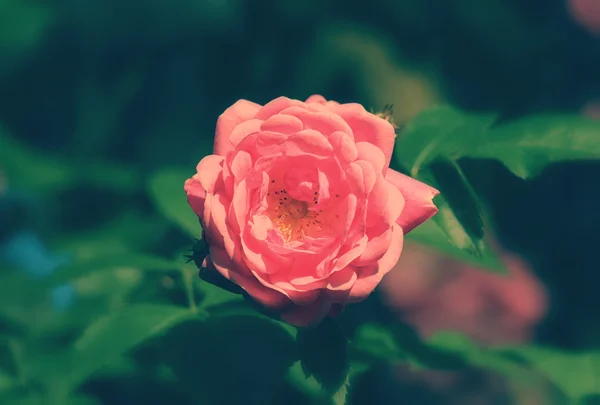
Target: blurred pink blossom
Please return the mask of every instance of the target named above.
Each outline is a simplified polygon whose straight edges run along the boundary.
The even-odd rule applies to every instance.
[[[600,100],[594,100],[585,105],[582,112],[583,114],[584,115],[590,118],[600,120]]]
[[[546,292],[541,284],[530,272],[529,266],[520,258],[502,251],[501,257],[510,273],[504,276],[496,275],[440,255],[434,251],[417,245],[412,244],[406,246],[402,257],[394,269],[387,275],[382,284],[382,290],[387,303],[396,310],[426,338],[437,331],[448,330],[460,331],[481,344],[487,345],[523,342],[530,339],[534,327],[545,314],[547,306]]]
[[[569,12],[576,21],[594,35],[600,35],[600,0],[569,0],[568,3]]]

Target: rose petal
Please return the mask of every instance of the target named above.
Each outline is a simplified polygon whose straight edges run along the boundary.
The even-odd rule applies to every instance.
[[[368,239],[367,235],[363,235],[363,237],[357,242],[353,244],[353,246],[344,253],[338,257],[333,268],[332,272],[340,271],[345,268],[363,253],[367,245]]]
[[[348,267],[336,272],[329,276],[328,280],[327,289],[328,295],[335,301],[344,301],[348,295],[351,289],[355,283],[357,279],[357,275],[352,267]]]
[[[252,167],[252,159],[249,153],[245,151],[240,151],[236,153],[231,162],[231,172],[237,182],[239,182],[244,179]]]
[[[363,198],[370,194],[374,187],[378,177],[377,174],[370,163],[365,161],[356,161],[348,166],[345,173],[346,179],[351,191],[357,195]]]
[[[404,198],[402,194],[395,186],[384,180],[384,184],[385,184],[387,188],[388,194],[384,217],[386,224],[390,224],[397,222],[404,209],[406,203]]]
[[[224,157],[216,155],[208,155],[199,162],[196,168],[197,174],[193,177],[198,180],[207,193],[213,193],[217,180],[222,171]]]
[[[192,178],[185,181],[184,186],[184,190],[187,196],[187,200],[190,206],[196,215],[200,218],[203,216],[206,197],[206,191],[202,186],[197,178]]]
[[[326,317],[332,306],[332,302],[330,298],[324,295],[308,306],[292,306],[291,309],[281,314],[280,319],[293,325],[299,327],[307,327],[318,324]]]
[[[341,104],[337,106],[333,106],[332,110],[341,116],[348,124],[352,129],[355,142],[368,142],[374,145],[382,151],[385,157],[384,170],[388,168],[390,163],[396,136],[394,127],[388,121],[368,112],[360,104],[352,103],[347,104]]]
[[[372,165],[374,170],[378,173],[383,173],[386,168],[386,159],[383,152],[376,146],[368,142],[356,142],[357,156],[358,160],[368,161]]]
[[[337,131],[340,131],[352,135],[352,130],[348,123],[338,115],[330,111],[316,112],[307,110],[305,107],[298,107],[296,106],[287,108],[280,113],[291,115],[296,117],[302,121],[305,129],[312,129],[321,133],[326,137]]]
[[[235,244],[229,230],[227,223],[227,213],[231,204],[224,195],[219,194],[211,196],[210,200],[207,198],[206,204],[209,205],[210,213],[204,217],[205,225],[204,230],[208,236],[209,240],[216,245],[225,249],[233,257],[232,253],[235,248]]]
[[[403,210],[398,219],[397,223],[401,226],[405,233],[407,233],[436,214],[439,210],[432,201],[435,196],[439,194],[438,190],[410,177],[391,169],[387,171],[385,179],[399,189],[405,201],[405,205]]]
[[[310,106],[318,105],[321,106],[325,106],[330,109],[334,106],[339,105],[339,103],[335,101],[329,101],[324,97],[322,95],[314,94],[316,95],[312,95],[306,100],[306,104]]]
[[[369,267],[357,268],[357,272],[358,278],[349,293],[348,302],[357,302],[366,299],[382,280],[383,276],[389,272],[399,260],[403,245],[404,235],[402,229],[398,224],[394,224],[392,232],[392,241],[388,250],[380,260],[375,264]]]
[[[289,156],[300,156],[309,154],[319,156],[331,156],[333,153],[333,149],[327,138],[317,131],[308,129],[306,129],[290,136],[284,143],[286,154]]]
[[[234,148],[241,142],[246,138],[252,134],[258,133],[261,129],[263,121],[256,119],[250,119],[239,124],[233,129],[229,137],[230,142]]]
[[[311,103],[324,104],[328,101],[321,95],[316,94],[308,97],[306,101],[307,104]]]
[[[272,116],[262,123],[260,129],[263,131],[270,131],[285,134],[292,134],[301,131],[304,127],[302,121],[295,117],[290,115],[282,114],[277,114]]]
[[[228,256],[224,250],[210,246],[210,259],[216,270],[220,273],[227,279],[238,285],[248,293],[252,298],[268,308],[273,309],[279,309],[285,307],[290,301],[282,294],[274,290],[268,288],[259,283],[255,278],[243,276],[239,271],[238,268]]]
[[[268,103],[257,112],[255,118],[263,120],[266,120],[271,117],[282,112],[284,110],[290,107],[298,107],[304,110],[306,107],[305,103],[301,101],[284,97],[278,97]]]
[[[335,153],[338,157],[342,164],[348,164],[355,161],[357,159],[358,153],[356,146],[353,140],[349,135],[345,133],[340,131],[336,131],[329,136],[329,141],[334,149]]]
[[[358,266],[365,266],[378,260],[387,252],[392,241],[392,228],[387,228],[382,232],[375,235],[377,236],[370,236],[369,240],[364,250],[358,259],[353,262],[353,265]],[[370,228],[367,229],[367,234],[369,234]],[[380,226],[376,226],[375,228],[380,228]]]
[[[243,180],[236,188],[229,208],[228,223],[232,228],[233,231],[239,234],[242,232],[245,227],[247,216],[249,212],[249,201],[250,193],[245,180]]]
[[[239,100],[221,114],[217,121],[214,145],[214,153],[217,155],[224,156],[234,148],[229,138],[233,130],[242,122],[252,119],[260,109],[261,105],[242,99]]]

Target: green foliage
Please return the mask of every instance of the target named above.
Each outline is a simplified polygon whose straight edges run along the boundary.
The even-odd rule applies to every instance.
[[[1,167],[10,182],[11,186],[39,192],[55,192],[62,191],[75,186],[85,184],[125,193],[135,192],[139,187],[139,174],[129,167],[111,162],[99,161],[83,161],[68,163],[58,157],[31,150],[9,134],[5,129],[0,126],[0,157]]]
[[[166,337],[162,345],[166,362],[191,396],[215,405],[236,403],[261,404],[268,403],[273,397],[276,390],[283,381],[287,369],[296,361],[298,356],[294,338],[276,322],[255,316],[237,315],[233,316],[215,316],[204,322],[190,322],[172,330]]]
[[[456,160],[456,155],[464,145],[469,145],[496,120],[494,115],[470,115],[448,107],[439,107],[423,112],[411,121],[401,133],[396,143],[395,153],[397,164],[410,175],[437,188],[442,193],[434,200],[440,212],[426,224],[412,232],[408,237],[458,258],[497,272],[503,272],[504,268],[488,243],[484,230],[484,208],[469,182],[465,177]]]
[[[352,348],[356,355],[364,354],[370,357],[369,361],[396,361],[406,359],[405,355],[400,349],[391,331],[379,325],[375,324],[365,323],[358,328],[352,342]]]
[[[69,391],[74,389],[94,372],[106,364],[118,359],[122,354],[144,341],[159,334],[188,319],[192,319],[197,316],[188,309],[154,304],[136,304],[124,308],[120,310],[102,317],[85,329],[82,336],[74,342],[73,347],[67,352],[58,366],[54,365],[53,373],[60,375],[62,379],[52,386],[52,390],[64,389]],[[50,370],[43,370],[42,374],[47,376]],[[33,373],[39,373],[40,369],[36,369]]]
[[[535,177],[549,164],[561,161],[581,159],[596,159],[600,157],[600,122],[577,116],[548,115],[528,117],[496,125],[496,116],[489,114],[470,114],[448,106],[441,106],[424,111],[411,121],[401,133],[396,143],[395,155],[397,165],[408,174],[438,188],[442,194],[435,201],[440,211],[433,219],[409,234],[409,238],[437,249],[458,259],[465,260],[489,270],[502,272],[503,268],[490,244],[485,232],[486,208],[479,194],[462,170],[460,164],[460,158],[497,159],[516,175],[525,179]]]
[[[4,62],[2,67],[0,67],[0,73],[4,74],[19,66],[22,61],[43,38],[46,31],[51,27],[55,17],[55,13],[52,7],[42,4],[35,4],[35,2],[26,3],[16,0],[1,0],[0,5],[0,56]]]
[[[537,176],[549,164],[561,161],[600,159],[600,140],[598,136],[600,129],[600,122],[586,117],[571,115],[538,115],[524,118],[500,125],[486,132],[480,140],[469,147],[461,156],[500,160],[508,169],[521,178],[531,178]]]
[[[183,263],[167,260],[163,258],[144,254],[128,253],[118,255],[108,256],[97,258],[77,261],[61,268],[51,275],[50,280],[57,285],[79,277],[83,275],[87,275],[105,270],[110,270],[120,268],[142,268],[146,270],[162,271],[160,272],[179,270],[183,267]]]
[[[348,344],[347,339],[339,328],[336,322],[330,319],[327,319],[316,327],[301,331],[298,335],[301,364],[304,371],[307,377],[313,376],[326,390],[333,392],[338,391],[343,384],[344,386],[349,367],[348,358]]]
[[[450,353],[460,358],[466,363],[503,374],[517,383],[523,385],[532,384],[535,376],[539,375],[544,377],[558,388],[572,401],[580,401],[587,397],[599,394],[598,373],[600,369],[600,355],[597,351],[569,352],[532,345],[485,348],[479,346],[460,334],[456,333],[443,332],[433,336],[427,343],[432,348]]]
[[[412,177],[416,177],[432,162],[441,156],[455,158],[462,156],[461,149],[475,142],[480,142],[482,135],[497,119],[495,115],[489,114],[481,115],[469,114],[448,106],[442,106],[425,110],[407,124],[398,137],[395,153],[399,162],[408,172]]]
[[[197,217],[189,207],[183,187],[185,180],[189,178],[194,173],[190,171],[170,169],[155,174],[150,180],[149,185],[150,193],[157,207],[165,217],[190,235],[196,238],[200,238],[201,234],[201,228]]]
[[[586,397],[600,394],[600,354],[597,350],[578,352],[565,352],[555,349],[533,346],[507,348],[500,350],[500,354],[509,354],[525,361],[528,366],[544,375],[570,398],[574,400],[582,400]]]

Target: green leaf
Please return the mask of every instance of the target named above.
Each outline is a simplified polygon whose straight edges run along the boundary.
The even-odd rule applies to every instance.
[[[57,156],[52,156],[29,148],[22,144],[0,127],[0,162],[10,185],[42,192],[59,190],[78,184],[90,184],[121,192],[134,192],[138,187],[140,174],[131,168],[111,162],[90,162],[86,161],[66,163]]]
[[[477,194],[462,171],[455,159],[459,157],[462,150],[478,140],[493,123],[497,117],[490,114],[467,114],[451,107],[441,106],[423,112],[411,121],[400,134],[400,139],[396,142],[395,155],[397,166],[415,178],[437,188],[441,193],[434,201],[440,210],[435,217],[411,232],[408,238],[427,245],[462,260],[466,260],[484,269],[502,273],[506,270],[487,242],[484,227],[484,208]]]
[[[396,321],[392,324],[378,326],[389,331],[393,336],[397,346],[401,352],[408,360],[413,365],[422,368],[430,368],[442,370],[454,370],[464,368],[466,364],[460,353],[458,354],[443,350],[436,347],[423,340],[413,327],[400,321]]]
[[[46,190],[60,188],[71,183],[73,179],[73,174],[68,166],[56,158],[52,158],[39,152],[34,152],[23,145],[10,135],[0,126],[0,162],[2,162],[2,169],[5,173],[10,184],[28,189],[41,190]]]
[[[185,263],[180,263],[155,256],[139,253],[127,253],[125,254],[115,255],[82,260],[77,261],[57,270],[50,278],[51,282],[57,284],[61,284],[76,278],[84,276],[101,271],[128,268],[134,268],[143,270],[164,271],[181,270]]]
[[[497,350],[501,354],[511,354],[525,360],[531,367],[544,375],[573,400],[582,400],[585,396],[600,395],[600,351],[571,352],[561,351],[554,349],[536,346],[511,347]]]
[[[399,164],[415,177],[434,160],[440,156],[456,160],[462,157],[494,159],[501,162],[516,175],[524,179],[534,177],[549,164],[565,160],[600,159],[600,121],[576,115],[537,115],[514,120],[492,128],[497,117],[490,114],[471,114],[449,106],[441,106],[424,111],[407,124],[396,143],[395,154]]]
[[[486,241],[483,230],[484,208],[466,176],[462,172],[457,160],[463,157],[494,159],[499,160],[514,173],[523,178],[529,178],[538,174],[546,165],[563,160],[600,158],[600,122],[578,116],[550,115],[530,117],[513,121],[493,128],[495,116],[485,114],[470,114],[448,106],[442,106],[425,111],[412,120],[402,132],[395,148],[396,163],[412,176],[439,189],[442,194],[434,200],[441,210],[434,218],[412,232],[408,237],[478,266],[505,273],[504,267]]]
[[[168,227],[163,218],[158,215],[143,215],[136,211],[123,211],[119,216],[101,227],[97,227],[93,229],[64,235],[57,235],[57,239],[51,247],[56,250],[68,252],[73,260],[90,259],[96,258],[104,255],[109,256],[129,253],[133,250],[138,251],[150,248],[162,239]]]
[[[201,280],[197,285],[203,297],[200,306],[203,309],[207,309],[210,313],[212,308],[226,304],[245,302],[242,296],[228,291],[208,283]]]
[[[461,334],[452,332],[438,332],[427,341],[429,347],[461,357],[465,363],[500,373],[522,387],[533,384],[536,380],[537,373],[541,374],[565,393],[571,399],[576,401],[587,395],[600,393],[600,387],[598,373],[600,369],[600,352],[569,353],[530,345],[525,346],[484,348],[479,346]],[[521,361],[515,359],[520,357]]]
[[[406,357],[401,351],[392,333],[382,326],[375,324],[364,324],[357,329],[351,343],[351,348],[361,353],[367,354],[373,358],[373,359],[387,361],[389,362],[406,358]]]
[[[102,402],[96,398],[90,396],[78,394],[71,394],[73,395],[69,395],[65,402],[69,404],[70,405],[102,405]]]
[[[212,317],[206,322],[190,322],[179,326],[170,331],[160,342],[161,352],[181,384],[195,401],[216,405],[235,404],[262,405],[270,403],[280,385],[282,384],[287,370],[297,359],[296,345],[292,336],[277,322],[259,316],[242,316]]]
[[[499,273],[505,273],[505,266],[502,264],[497,256],[483,240],[477,243],[477,249],[469,249],[469,241],[460,224],[452,214],[452,211],[447,208],[441,208],[438,215],[444,218],[437,221],[444,221],[446,224],[443,229],[436,221],[430,220],[422,224],[410,232],[406,237],[407,239],[429,247],[433,248],[441,253],[458,260],[464,261],[473,265]],[[448,237],[448,232],[453,233],[458,240],[465,241],[461,243],[452,242],[452,239]]]
[[[571,115],[538,115],[509,122],[491,130],[479,141],[464,149],[461,155],[476,158],[487,158],[499,160],[516,175],[525,179],[535,177],[549,164],[561,161],[600,158],[600,122],[586,117]]]
[[[42,321],[40,312],[43,312],[45,307],[48,307],[48,300],[50,291],[44,283],[39,280],[32,279],[31,276],[22,271],[14,269],[0,267],[0,328],[6,333],[15,336],[23,336],[30,332],[32,328]],[[31,317],[34,312],[36,317],[36,322],[31,322]]]
[[[49,403],[48,398],[46,398],[40,394],[30,391],[26,391],[22,390],[14,390],[10,391],[0,396],[0,400],[3,405],[45,405]]]
[[[332,401],[334,405],[346,405],[347,403],[351,379],[353,376],[352,371],[350,368],[347,372],[345,377],[342,383],[335,393],[334,393],[332,397]]]
[[[480,268],[498,273],[506,273],[505,267],[487,241],[483,224],[483,207],[468,182],[464,177],[460,168],[453,163],[446,161],[435,166],[437,176],[433,176],[428,169],[420,173],[419,179],[445,192],[434,199],[439,211],[432,219],[421,225],[407,235],[407,238],[432,247],[460,260],[465,260]],[[455,171],[450,174],[440,174],[443,170]]]
[[[51,26],[56,16],[54,8],[50,5],[39,3],[24,3],[17,0],[4,0],[0,2],[0,47],[4,64],[9,66],[30,54],[27,52],[42,40],[47,29]],[[7,66],[3,66],[0,71],[4,74],[4,70]]]
[[[523,370],[519,371],[519,367],[517,363],[489,349],[480,347],[462,334],[453,332],[438,332],[427,341],[428,347],[458,355],[463,358],[467,364],[473,365],[499,372],[508,376],[513,375],[522,374]]]
[[[429,171],[434,179],[445,205],[449,207],[462,226],[466,234],[476,243],[484,238],[483,207],[482,203],[458,164],[454,161],[443,158],[439,158],[430,163]]]
[[[349,368],[348,353],[348,341],[335,321],[331,318],[327,318],[314,328],[307,329],[299,331],[298,336],[301,364],[304,371],[307,376],[312,376],[329,392],[336,392],[344,382]]]
[[[414,178],[434,160],[440,156],[452,157],[461,152],[461,147],[465,147],[480,138],[485,130],[495,122],[497,116],[490,114],[468,114],[449,106],[439,106],[424,111],[409,122],[400,134],[396,144],[394,153],[398,162]]]
[[[13,377],[7,373],[1,370],[0,371],[0,395],[1,395],[16,387],[18,384],[17,380]]]
[[[307,377],[304,372],[300,361],[296,361],[288,370],[286,379],[297,389],[311,397],[319,397],[323,396],[323,389],[320,383],[312,376]]]
[[[201,238],[201,228],[198,218],[187,203],[186,196],[183,188],[185,180],[189,178],[194,173],[184,170],[169,169],[157,173],[150,179],[149,186],[149,192],[157,207],[163,215],[185,232],[196,238]]]
[[[373,385],[367,382],[373,378],[372,374],[376,369],[373,367],[363,367],[355,368],[354,364],[353,364],[347,376],[345,383],[334,397],[333,400],[334,405],[357,405],[371,403],[380,403],[385,402],[379,392],[373,396]]]
[[[167,305],[145,304],[134,304],[114,312],[99,319],[87,328],[70,350],[65,353],[56,353],[35,363],[29,365],[30,373],[45,381],[57,391],[65,394],[76,388],[96,371],[109,362],[116,360],[127,351],[147,340],[166,331],[175,325],[187,320],[197,318],[196,314],[186,309]]]

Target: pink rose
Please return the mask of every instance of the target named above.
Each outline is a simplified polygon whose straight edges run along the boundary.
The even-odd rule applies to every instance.
[[[437,209],[432,202],[437,190],[388,168],[395,139],[395,130],[389,122],[368,112],[360,104],[339,104],[314,94],[306,102],[280,97],[263,106],[241,99],[218,117],[213,155],[205,156],[197,166],[197,173],[184,184],[188,202],[201,221],[209,247],[209,256],[204,265],[239,286],[255,301],[285,321],[298,326],[308,326],[340,312],[344,304],[364,300],[398,261],[402,248],[404,234],[436,213]]]

